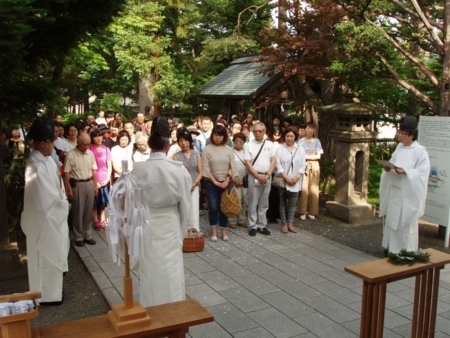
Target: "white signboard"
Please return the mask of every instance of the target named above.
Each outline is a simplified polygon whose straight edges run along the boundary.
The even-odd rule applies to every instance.
[[[447,226],[447,234],[448,229],[450,210],[450,117],[425,116],[421,116],[419,124],[419,143],[425,146],[429,155],[431,164],[426,203],[425,214],[422,218],[430,222],[437,223],[441,225]]]

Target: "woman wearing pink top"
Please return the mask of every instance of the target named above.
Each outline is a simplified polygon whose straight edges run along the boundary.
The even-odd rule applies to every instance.
[[[103,144],[103,135],[101,131],[95,128],[90,134],[91,140],[90,150],[93,152],[98,168],[96,172],[98,189],[98,194],[95,196],[93,210],[94,226],[95,230],[99,230],[104,229],[106,225],[105,220],[105,207],[108,206],[109,198],[109,184],[112,171],[112,158],[110,149]]]

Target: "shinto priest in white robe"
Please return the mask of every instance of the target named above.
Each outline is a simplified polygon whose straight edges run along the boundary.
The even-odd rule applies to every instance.
[[[401,143],[399,143],[390,160],[391,163],[406,170],[406,175],[397,174],[393,169],[388,172],[384,170],[381,176],[380,187],[380,204],[379,217],[385,217],[384,224],[382,246],[391,252],[396,253],[403,249],[410,251],[414,251],[418,250],[418,219],[424,214],[430,163],[428,154],[425,148],[415,141],[409,146],[406,146]]]
[[[40,302],[57,302],[62,300],[63,282],[63,272],[68,271],[68,263],[67,258],[70,245],[67,218],[69,210],[68,202],[63,191],[57,165],[51,156],[45,157],[37,150],[33,150],[26,164],[25,177],[24,208],[21,218],[21,226],[26,236],[28,264],[28,275],[30,291],[41,291],[42,295]]]
[[[140,303],[145,307],[178,301],[185,299],[185,286],[182,243],[186,231],[190,207],[190,190],[192,182],[190,175],[180,162],[168,161],[164,152],[151,153],[151,157],[147,161],[135,163],[132,174],[136,176],[138,185],[142,190],[142,202],[145,208],[149,208],[150,214],[149,226],[143,226],[143,242],[142,253],[139,260],[140,296]]]

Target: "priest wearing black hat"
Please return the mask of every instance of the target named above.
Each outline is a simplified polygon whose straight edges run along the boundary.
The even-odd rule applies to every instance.
[[[140,282],[140,303],[145,307],[183,300],[185,299],[185,285],[182,246],[182,242],[187,229],[190,207],[190,191],[192,183],[191,176],[180,162],[168,160],[166,155],[170,144],[170,133],[168,121],[163,117],[157,117],[153,120],[150,137],[148,141],[151,151],[150,157],[147,161],[134,163],[132,174],[136,176],[138,184],[142,192],[142,200],[144,207],[150,212],[150,219],[143,227],[143,246],[139,264]]]
[[[40,291],[42,295],[40,304],[58,305],[62,303],[63,285],[63,273],[68,270],[67,258],[69,249],[69,238],[67,220],[69,206],[63,190],[57,165],[51,156],[53,150],[54,130],[53,120],[38,119],[33,122],[28,135],[33,144],[33,149],[26,163],[25,178],[24,207],[21,219],[21,226],[26,236],[27,241],[28,275],[30,291]]]
[[[394,168],[386,166],[381,176],[380,187],[380,205],[379,216],[384,218],[384,224],[382,246],[391,252],[398,253],[403,249],[410,251],[415,251],[419,249],[418,219],[424,214],[430,163],[428,154],[424,146],[420,145],[417,140],[418,120],[412,116],[405,116],[400,121],[400,126],[397,134],[399,143],[389,162],[393,164]]]

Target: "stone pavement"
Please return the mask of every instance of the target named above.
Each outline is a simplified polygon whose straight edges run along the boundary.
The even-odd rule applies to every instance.
[[[300,229],[298,233],[281,234],[279,225],[269,224],[272,236],[265,236],[258,233],[255,237],[250,237],[245,228],[229,229],[230,242],[220,241],[213,243],[207,237],[205,251],[197,253],[184,253],[186,284],[186,296],[197,300],[215,316],[215,322],[193,327],[188,331],[191,338],[219,338],[223,337],[258,338],[273,337],[332,338],[359,337],[362,281],[343,271],[345,266],[376,259],[372,256]],[[112,262],[104,232],[95,234],[96,246],[75,247],[109,304],[122,303],[122,290],[123,267]],[[388,284],[387,291],[384,338],[409,337],[411,326],[414,278]],[[450,264],[441,273],[441,277],[435,338],[450,338]],[[139,299],[139,286],[138,273],[134,271],[133,278],[134,299]],[[202,231],[209,236],[207,214],[200,217]]]

